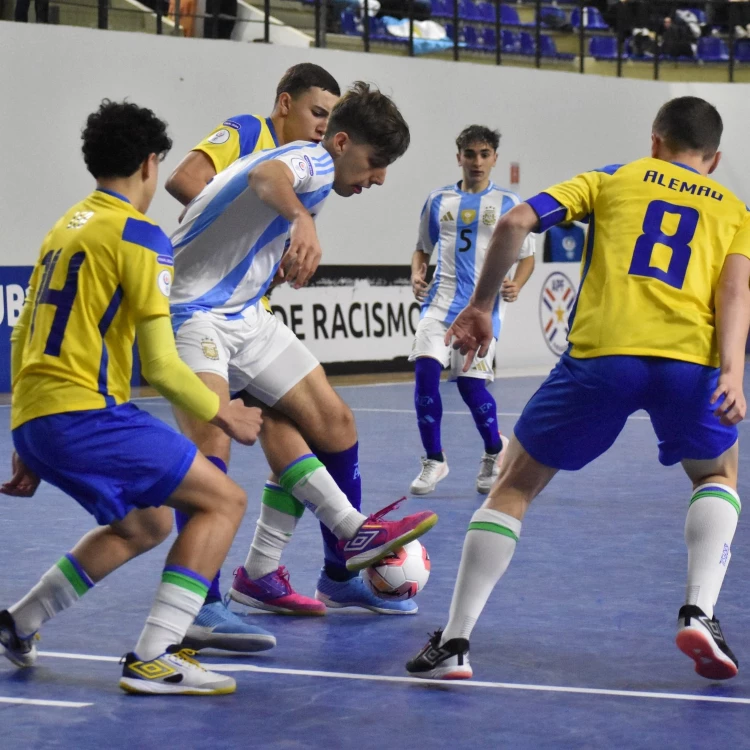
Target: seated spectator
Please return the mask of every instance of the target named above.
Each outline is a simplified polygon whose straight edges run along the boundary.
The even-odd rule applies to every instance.
[[[664,18],[661,35],[662,39],[661,50],[663,56],[675,58],[684,57],[694,57],[696,50],[696,41],[701,35],[701,28],[694,12],[686,10],[676,10],[671,17]]]

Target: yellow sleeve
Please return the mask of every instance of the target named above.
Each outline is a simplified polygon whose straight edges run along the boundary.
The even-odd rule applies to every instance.
[[[580,220],[589,215],[593,210],[594,204],[600,188],[602,179],[608,176],[605,172],[596,171],[580,174],[572,179],[544,190],[544,193],[550,196],[567,209],[566,221]]]
[[[204,421],[209,421],[215,417],[219,409],[219,396],[211,391],[189,368],[179,357],[176,348],[170,320],[168,316],[159,316],[141,320],[137,327],[137,335],[142,372],[147,381],[165,398],[174,405]]]
[[[169,297],[173,275],[173,251],[168,237],[157,225],[144,220],[131,217],[125,222],[118,254],[118,272],[125,299],[129,302],[135,321],[158,315],[170,316]]]
[[[735,254],[739,254],[744,256],[750,258],[750,212],[747,213],[744,221],[741,225],[737,232],[726,255]]]
[[[214,129],[211,133],[192,149],[206,154],[212,162],[217,174],[224,170],[240,157],[240,131],[231,125],[232,121],[227,121]]]

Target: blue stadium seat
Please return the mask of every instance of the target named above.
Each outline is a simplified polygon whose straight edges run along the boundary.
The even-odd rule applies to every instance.
[[[434,17],[442,17],[453,18],[454,4],[453,0],[432,0],[432,11],[431,15]]]
[[[540,36],[540,44],[541,54],[543,57],[554,58],[562,60],[571,60],[575,57],[573,54],[565,53],[558,53],[555,42],[550,36],[544,34]]]
[[[466,45],[470,49],[480,49],[481,45],[476,28],[472,26],[465,26],[463,30],[463,39]]]
[[[558,29],[560,25],[567,22],[567,17],[565,11],[557,7],[551,6],[543,6],[540,11],[541,20],[542,26],[553,26]]]
[[[520,35],[519,52],[523,55],[535,55],[535,41],[533,35],[527,32],[521,32]]]
[[[617,40],[613,37],[602,36],[600,37],[594,37],[590,40],[589,51],[591,56],[597,59],[612,60],[617,59]],[[628,58],[626,49],[623,48],[622,58]]]
[[[369,17],[369,21],[370,39],[375,40],[391,40],[394,38],[389,35],[382,19],[374,17]]]
[[[735,45],[735,58],[737,62],[750,62],[750,40],[738,40]]]
[[[584,27],[591,30],[596,29],[605,30],[609,28],[605,22],[600,12],[596,7],[588,7],[584,8],[586,22]],[[576,8],[571,13],[571,25],[575,28],[579,28],[581,24],[580,17],[580,9]]]
[[[693,13],[696,17],[699,24],[702,25],[706,24],[707,18],[706,20],[706,15],[705,10],[698,8],[689,8],[685,9]]]
[[[726,43],[723,39],[714,37],[703,37],[698,40],[697,49],[697,57],[702,60],[708,62],[723,62],[729,60],[729,51]]]
[[[342,33],[346,35],[360,35],[361,33],[358,29],[356,20],[353,13],[349,10],[343,10],[340,15]]]
[[[495,34],[493,29],[489,28],[485,28],[482,32],[481,37],[481,46],[483,50],[488,51],[495,51],[496,47],[496,39]]]
[[[501,5],[501,21],[503,25],[521,25],[519,17],[517,11],[513,8],[506,5]]]
[[[506,53],[520,53],[520,38],[515,32],[508,30],[501,30],[501,39],[502,51]]]
[[[480,20],[479,10],[476,4],[471,0],[460,0],[459,9],[459,15],[462,20],[476,21]]]
[[[494,24],[496,18],[495,5],[489,2],[481,2],[478,4],[479,18],[482,22]]]
[[[454,40],[454,27],[452,23],[445,23],[444,26],[445,31],[448,38],[452,41]]]

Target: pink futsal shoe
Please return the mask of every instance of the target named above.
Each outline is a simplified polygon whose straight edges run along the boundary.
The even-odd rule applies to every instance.
[[[353,539],[338,541],[338,549],[346,561],[346,568],[351,571],[359,571],[374,564],[412,540],[417,539],[428,531],[437,523],[438,517],[433,511],[423,511],[398,520],[383,520],[384,516],[399,506],[406,498],[404,497],[367,518]]]
[[[294,591],[289,580],[289,574],[285,566],[280,566],[278,569],[258,579],[250,579],[243,566],[234,571],[235,577],[229,592],[229,597],[236,602],[254,608],[279,614],[301,616],[320,616],[326,614],[326,607],[324,603],[315,599],[301,595]]]

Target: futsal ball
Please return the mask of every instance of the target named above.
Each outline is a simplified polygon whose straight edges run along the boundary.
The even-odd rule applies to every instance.
[[[377,596],[385,599],[396,600],[404,600],[412,598],[423,589],[429,577],[430,569],[430,559],[427,551],[421,543],[415,540],[385,557],[376,564],[367,568],[363,572],[363,579],[370,590]]]

